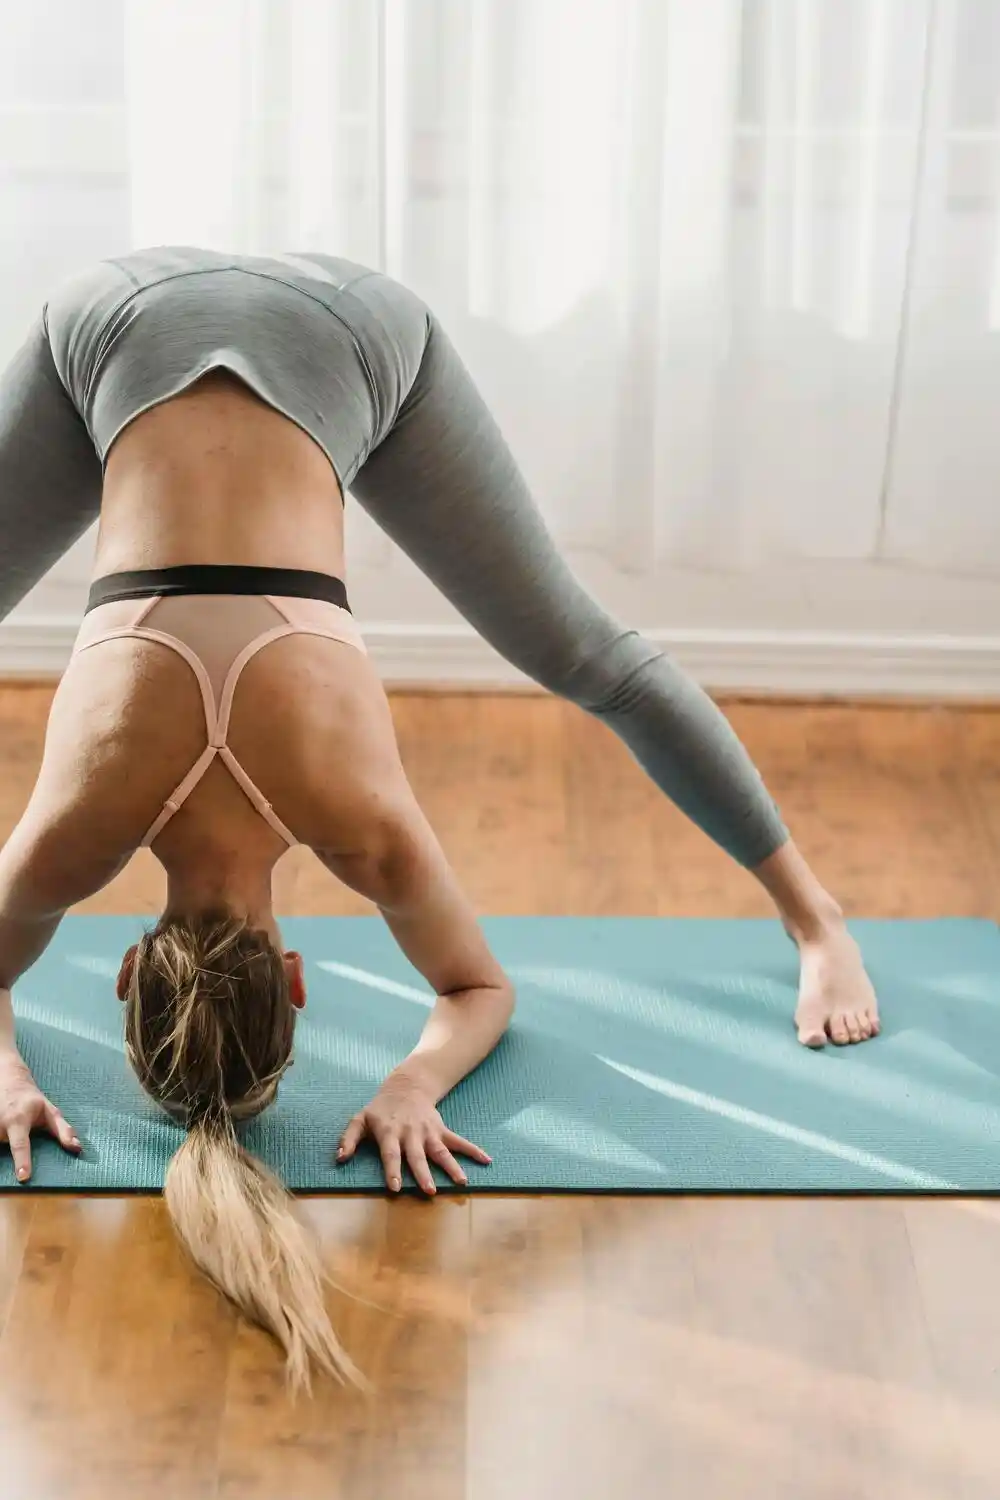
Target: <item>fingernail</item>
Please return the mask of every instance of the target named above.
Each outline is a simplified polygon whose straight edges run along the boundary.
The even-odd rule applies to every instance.
[[[344,1153],[344,1148],[340,1147],[337,1151],[337,1155],[338,1159],[343,1157]]]
[[[17,1172],[17,1176],[18,1180],[22,1181],[26,1179],[28,1175],[28,1170],[24,1167],[20,1167]]]
[[[400,1179],[397,1177],[393,1177],[390,1182],[390,1186],[393,1191],[399,1191],[401,1186]]]
[[[75,1146],[79,1146],[81,1144],[79,1139],[75,1134],[71,1138],[71,1144]]]

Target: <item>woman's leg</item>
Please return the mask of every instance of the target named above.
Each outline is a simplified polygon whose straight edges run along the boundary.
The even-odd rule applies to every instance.
[[[600,718],[621,738],[657,785],[716,842],[763,880],[799,946],[843,923],[838,909],[798,855],[756,769],[720,709],[656,647],[617,622],[583,589],[559,554],[502,435],[440,324],[429,313],[427,341],[420,368],[391,431],[362,467],[350,488],[361,504],[490,644],[532,679]],[[873,1029],[863,1016],[875,1002],[869,986],[854,1008],[823,1017],[836,1040],[860,1039]],[[814,994],[799,1032],[802,1039],[817,1042]]]
[[[659,649],[612,618],[582,587],[558,552],[505,441],[445,333],[432,318],[422,364],[393,429],[360,470],[350,489],[364,507],[492,646],[534,681],[602,719],[622,740],[660,788],[734,858],[752,868],[773,853],[788,835],[752,763],[721,711]]]
[[[99,513],[102,481],[101,466],[84,424],[58,378],[43,321],[39,319],[7,368],[0,375],[0,619],[4,618],[87,528]]]

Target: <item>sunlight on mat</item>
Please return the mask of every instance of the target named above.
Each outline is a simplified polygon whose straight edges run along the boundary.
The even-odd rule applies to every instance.
[[[495,1157],[489,1169],[467,1162],[471,1191],[991,1191],[1000,1184],[1000,932],[985,920],[854,922],[880,998],[883,1035],[859,1047],[805,1051],[794,1040],[796,955],[777,922],[590,918],[491,918],[482,924],[497,955],[518,985],[518,1007],[513,1026],[494,1054],[441,1104],[445,1121]],[[333,1153],[342,1127],[416,1041],[434,997],[377,918],[285,918],[284,940],[304,954],[309,1000],[298,1022],[295,1066],[284,1079],[277,1105],[242,1131],[244,1140],[299,1191],[383,1190],[378,1165],[368,1146],[345,1169],[334,1166]],[[20,1046],[41,1087],[57,1102],[85,1142],[79,1161],[36,1135],[32,1188],[16,1187],[8,1154],[0,1158],[0,1186],[16,1190],[157,1190],[182,1132],[143,1096],[124,1061],[114,979],[123,952],[143,928],[138,918],[70,917],[47,953],[14,990]]]

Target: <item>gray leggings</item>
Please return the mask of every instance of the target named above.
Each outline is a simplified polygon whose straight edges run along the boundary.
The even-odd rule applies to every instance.
[[[755,768],[722,712],[658,648],[612,618],[583,588],[560,556],[506,443],[453,346],[432,313],[422,315],[415,373],[406,393],[354,473],[346,474],[352,494],[488,643],[536,683],[598,717],[616,733],[661,790],[736,860],[752,869],[787,839],[787,831]],[[52,356],[60,335],[41,321],[0,379],[0,620],[98,516],[101,490],[101,441],[94,442],[99,418],[69,394],[74,380],[61,378]]]

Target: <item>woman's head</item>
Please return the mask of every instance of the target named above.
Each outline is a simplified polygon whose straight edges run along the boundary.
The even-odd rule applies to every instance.
[[[142,1088],[178,1121],[189,1126],[224,1107],[235,1121],[250,1118],[273,1102],[281,1075],[291,1060],[296,1009],[304,1004],[301,962],[297,954],[283,955],[265,934],[223,909],[190,917],[165,917],[126,954],[119,980],[119,994],[126,1004],[124,1045]]]
[[[268,933],[221,909],[196,916],[166,916],[125,955],[117,987],[125,1006],[125,1051],[141,1085],[189,1133],[167,1169],[163,1193],[177,1233],[198,1267],[253,1321],[270,1331],[283,1346],[292,1387],[308,1386],[311,1362],[341,1379],[367,1384],[334,1335],[323,1301],[323,1270],[293,1211],[291,1199],[280,1182],[238,1142],[233,1124],[253,1117],[274,1101],[281,1076],[291,1061],[296,1011],[305,1003],[301,958],[280,952]]]

